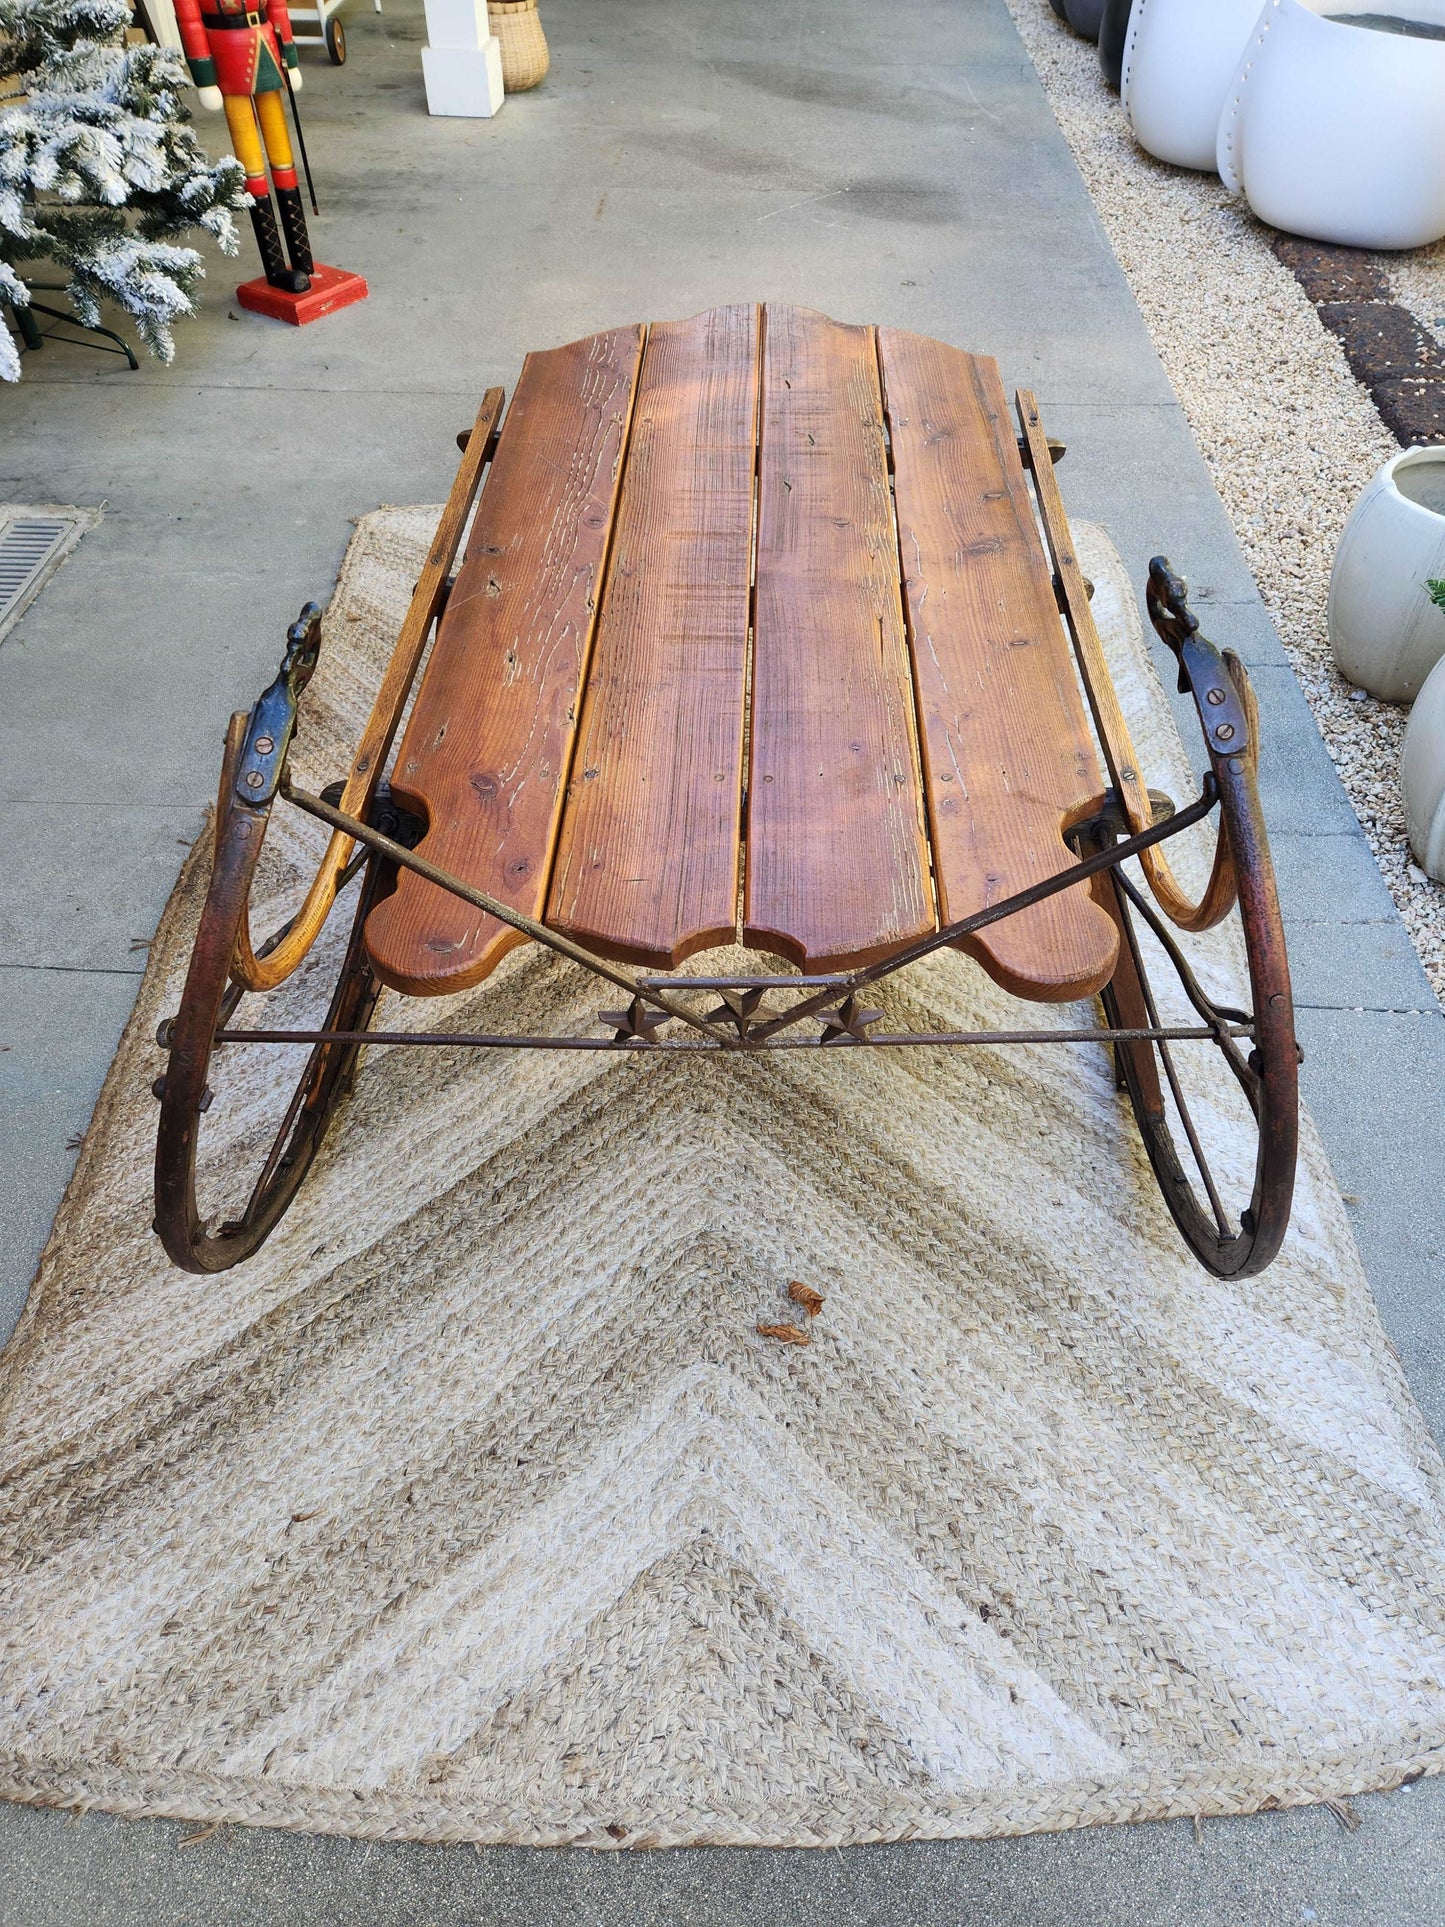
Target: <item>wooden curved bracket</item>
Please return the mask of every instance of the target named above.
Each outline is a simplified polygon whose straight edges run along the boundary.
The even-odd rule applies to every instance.
[[[495,445],[495,433],[504,403],[504,390],[495,387],[485,394],[429,552],[343,790],[341,809],[364,820],[374,797],[431,628],[444,602],[448,579],[474,497]],[[275,989],[298,968],[324,926],[355,845],[349,836],[334,832],[303,905],[280,944],[261,957],[253,946],[247,920],[242,918],[231,974],[249,990],[261,993]],[[272,794],[284,760],[284,745],[275,737],[275,774],[271,783]],[[249,719],[255,725],[260,704]]]
[[[1133,834],[1146,829],[1154,818],[1129,729],[1105,660],[1034,395],[1020,389],[1016,404],[1043,526],[1084,688],[1109,773]],[[1157,631],[1180,659],[1180,689],[1194,694],[1211,758],[1246,762],[1253,778],[1258,752],[1257,706],[1243,663],[1231,650],[1221,654],[1202,636],[1184,598],[1184,586],[1160,557],[1151,564],[1149,606]],[[1162,850],[1156,846],[1141,853],[1140,862],[1154,897],[1172,924],[1191,933],[1211,929],[1230,913],[1237,899],[1237,879],[1226,830],[1221,823],[1209,882],[1197,902],[1182,888]]]

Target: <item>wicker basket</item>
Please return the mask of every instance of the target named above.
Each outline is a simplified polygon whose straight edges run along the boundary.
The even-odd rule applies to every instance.
[[[504,87],[507,94],[525,91],[538,85],[549,71],[550,55],[537,8],[537,0],[488,0],[488,16],[491,29],[499,40]]]

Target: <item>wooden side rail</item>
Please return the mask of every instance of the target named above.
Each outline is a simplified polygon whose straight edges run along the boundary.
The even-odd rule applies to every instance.
[[[451,568],[485,467],[491,457],[505,397],[502,388],[492,388],[483,398],[404,622],[347,777],[340,805],[343,812],[365,821],[429,635],[442,605]],[[247,918],[242,917],[231,974],[251,992],[274,990],[296,970],[318,937],[336,897],[340,879],[353,852],[353,839],[334,831],[304,903],[281,942],[262,958],[253,948]]]
[[[1026,462],[1032,473],[1041,519],[1083,685],[1110,777],[1124,809],[1131,834],[1146,830],[1154,820],[1148,789],[1141,777],[1131,735],[1106,662],[1054,472],[1054,464],[1034,393],[1020,389],[1015,396]],[[1237,899],[1236,874],[1227,834],[1221,823],[1209,882],[1198,902],[1193,902],[1178,882],[1161,847],[1151,846],[1139,858],[1151,890],[1166,916],[1179,928],[1196,933],[1214,927],[1230,913]],[[1248,749],[1251,777],[1256,772],[1258,749],[1257,704],[1242,665],[1232,651],[1223,657],[1249,721]]]

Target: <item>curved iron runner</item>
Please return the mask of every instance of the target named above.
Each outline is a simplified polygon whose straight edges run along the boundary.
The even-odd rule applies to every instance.
[[[1181,688],[1195,695],[1211,764],[1197,800],[1131,835],[1122,802],[1111,792],[1100,815],[1072,833],[1081,860],[1069,869],[863,969],[826,976],[703,978],[640,976],[592,954],[416,856],[383,792],[363,820],[290,785],[285,768],[297,700],[314,664],[315,618],[295,625],[281,674],[248,716],[233,717],[221,781],[213,872],[179,1012],[159,1029],[170,1063],[155,1089],[162,1103],[156,1162],[156,1228],[173,1263],[197,1273],[224,1271],[259,1248],[295,1196],[367,1042],[391,1046],[721,1052],[804,1048],[1109,1043],[1165,1204],[1192,1253],[1216,1277],[1241,1277],[1261,1271],[1276,1255],[1288,1224],[1297,1148],[1298,1061],[1283,934],[1250,748],[1254,719],[1245,673],[1200,636],[1181,583],[1160,558],[1151,565],[1149,607],[1157,630],[1179,659]],[[611,1036],[565,1037],[369,1030],[380,987],[366,960],[362,932],[371,907],[393,886],[397,868],[408,868],[579,963],[624,993],[625,1007],[598,1013]],[[1119,966],[1101,996],[1103,1028],[946,1033],[887,1032],[859,994],[916,959],[1083,880],[1105,876],[1121,936]],[[267,822],[277,793],[358,845],[342,882],[363,874],[348,940],[326,1018],[315,1030],[243,1028],[232,1025],[244,988],[232,975]],[[1206,995],[1161,917],[1120,866],[1209,816],[1217,804],[1235,882],[1251,985],[1252,1012],[1216,1005]],[[200,1212],[196,1192],[197,1147],[213,1051],[245,1044],[305,1046],[306,1064],[240,1215],[211,1227]],[[1244,1095],[1258,1131],[1249,1203],[1232,1215],[1208,1160],[1170,1047],[1189,1040],[1213,1043]],[[1163,1023],[1137,925],[1162,948],[1200,1022]],[[721,998],[705,1012],[686,1000],[697,992]],[[286,938],[287,925],[253,954],[262,957]],[[687,1035],[656,1035],[670,1021],[682,1023]],[[766,999],[792,992],[797,1000],[781,1008]],[[1176,1142],[1170,1106],[1185,1138]],[[822,1034],[798,1032],[811,1019]]]

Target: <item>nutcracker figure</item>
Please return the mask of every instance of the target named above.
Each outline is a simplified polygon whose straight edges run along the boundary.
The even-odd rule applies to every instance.
[[[289,68],[291,92],[300,93],[303,83],[285,0],[209,0],[203,13],[200,0],[175,0],[176,17],[186,56],[203,108],[224,110],[234,152],[244,167],[254,229],[267,284],[294,296],[308,291],[315,270],[285,115],[281,61]],[[267,161],[285,238],[284,251],[272,207],[267,177]]]

